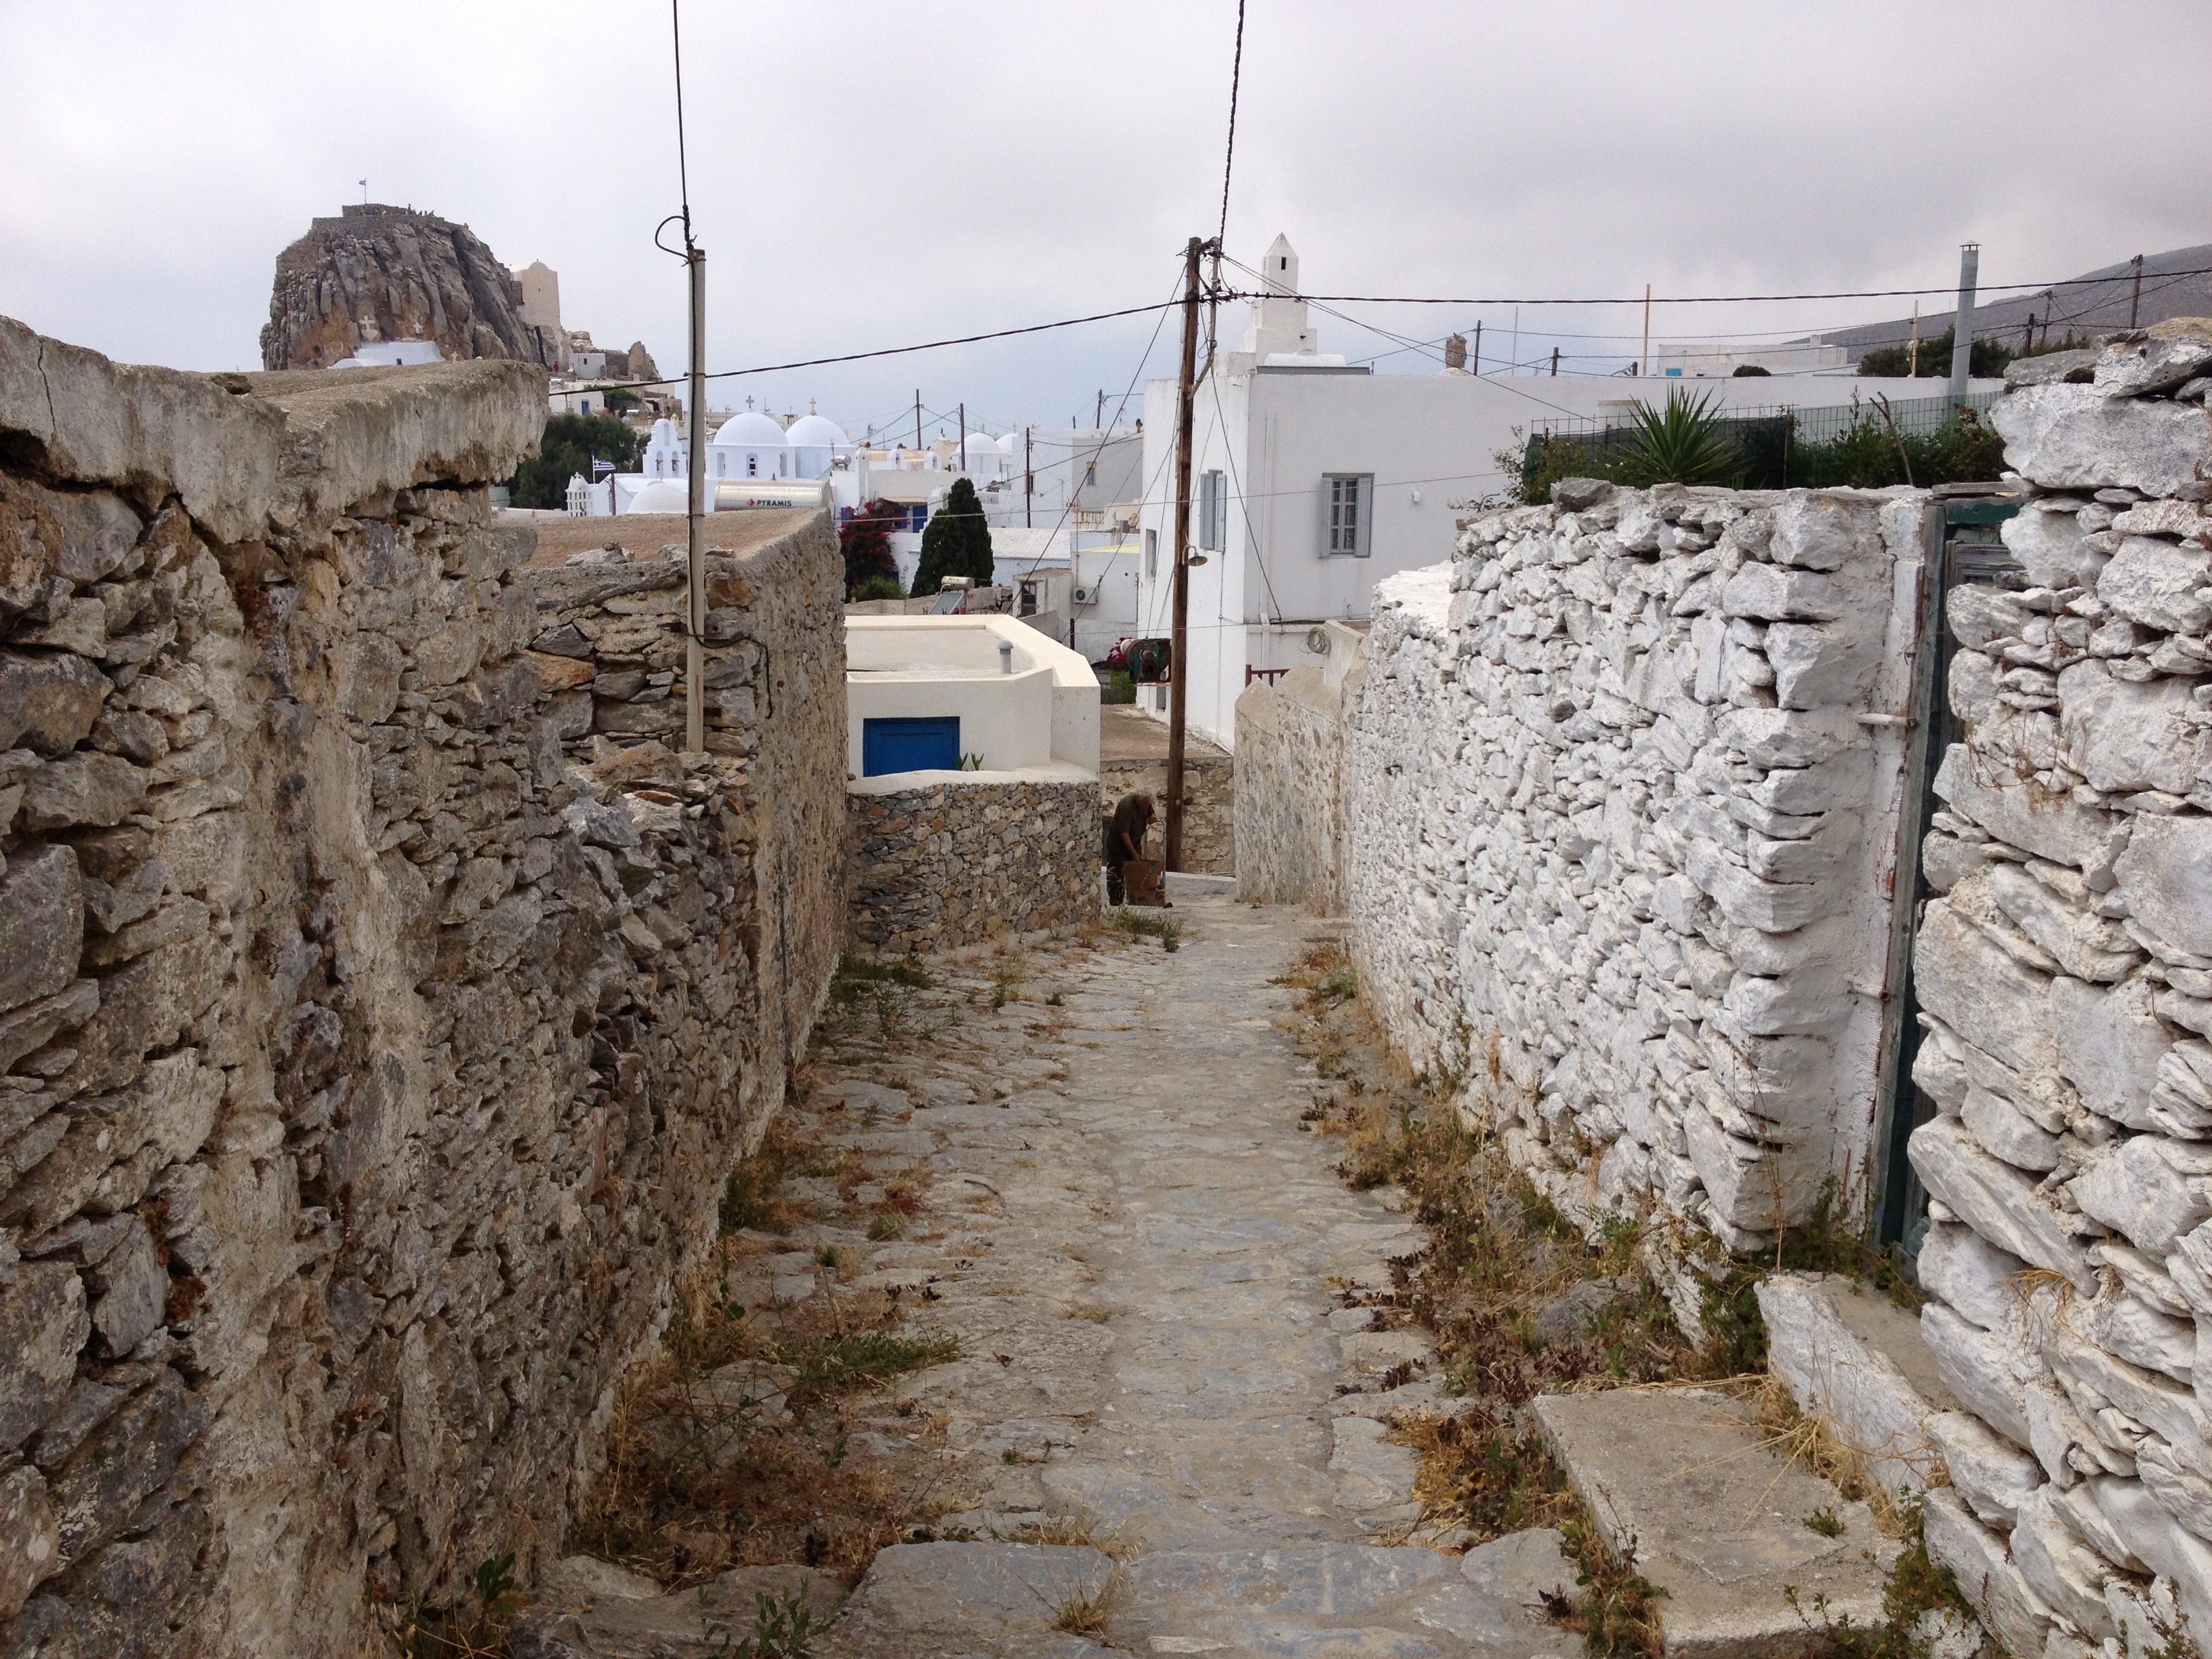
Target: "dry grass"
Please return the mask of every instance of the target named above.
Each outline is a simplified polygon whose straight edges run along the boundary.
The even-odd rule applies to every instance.
[[[1127,1589],[1118,1564],[1111,1564],[1103,1578],[1054,1589],[1050,1593],[1030,1588],[1053,1613],[1050,1628],[1108,1645],[1113,1621],[1127,1599]]]
[[[1079,1302],[1070,1304],[1064,1311],[1066,1318],[1103,1324],[1109,1322],[1112,1316],[1111,1310],[1103,1305],[1090,1302]]]
[[[905,1457],[855,1456],[849,1444],[862,1397],[896,1376],[954,1356],[957,1344],[938,1334],[906,1328],[897,1299],[880,1291],[858,1296],[830,1289],[795,1304],[740,1306],[728,1285],[770,1247],[733,1236],[720,1242],[702,1272],[684,1286],[659,1355],[619,1390],[606,1442],[606,1462],[567,1545],[678,1585],[700,1582],[730,1566],[802,1559],[855,1580],[878,1548],[899,1540],[915,1516],[927,1511],[934,1471],[920,1441]],[[772,1213],[778,1204],[774,1181],[752,1168],[740,1184]],[[787,1146],[770,1152],[787,1169],[805,1160]]]
[[[1425,1508],[1419,1527],[1464,1524],[1475,1542],[1534,1526],[1559,1526],[1580,1563],[1579,1593],[1549,1609],[1555,1621],[1583,1633],[1588,1651],[1595,1656],[1657,1655],[1657,1589],[1610,1557],[1535,1426],[1528,1404],[1538,1393],[1698,1382],[1715,1375],[1717,1359],[1681,1336],[1663,1296],[1638,1264],[1642,1226],[1629,1218],[1607,1224],[1593,1243],[1509,1162],[1496,1137],[1462,1118],[1462,1083],[1415,1076],[1390,1050],[1358,996],[1357,978],[1337,939],[1314,939],[1283,981],[1305,991],[1294,1033],[1320,1075],[1302,1127],[1342,1140],[1340,1171],[1354,1188],[1399,1187],[1433,1242],[1419,1258],[1396,1264],[1396,1292],[1376,1300],[1382,1322],[1426,1327],[1453,1391],[1460,1395],[1450,1416],[1411,1420],[1391,1437],[1423,1454],[1414,1493]],[[1578,1286],[1601,1280],[1610,1288],[1576,1331],[1540,1324],[1537,1316]],[[1510,1087],[1492,1059],[1474,1091],[1480,1118],[1495,1115]]]

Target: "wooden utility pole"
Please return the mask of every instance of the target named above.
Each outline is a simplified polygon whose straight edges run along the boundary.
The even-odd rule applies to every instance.
[[[687,250],[690,324],[689,438],[687,510],[688,621],[686,647],[686,750],[703,753],[703,637],[708,608],[702,518],[706,508],[706,390],[704,383],[705,256],[703,250],[691,246]]]
[[[1182,848],[1187,672],[1186,655],[1193,421],[1202,240],[1192,236],[1186,248],[1186,287],[1182,304],[1182,335],[1178,387],[1170,701],[1164,865],[1170,871],[1181,870]]]
[[[1649,355],[1650,331],[1651,285],[1647,283],[1644,305],[1643,335],[1643,354],[1638,364],[1638,374],[1640,378],[1650,374]]]
[[[1471,352],[1470,365],[1472,374],[1479,377],[1481,373],[1480,364],[1481,352],[1482,321],[1478,319],[1475,327]]]
[[[2132,284],[2130,316],[2128,327],[2131,331],[2137,327],[2144,256],[2139,253],[2132,258]]]
[[[958,404],[959,455],[961,471],[964,474],[968,469],[964,413],[964,399]]]
[[[921,404],[918,389],[915,391],[915,428],[916,439],[915,447],[918,453],[922,449],[922,413]]]

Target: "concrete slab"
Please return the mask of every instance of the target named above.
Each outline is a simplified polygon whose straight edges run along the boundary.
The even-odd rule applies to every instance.
[[[1592,1510],[1607,1547],[1666,1593],[1658,1612],[1665,1652],[1705,1659],[1771,1659],[1825,1651],[1828,1643],[1814,1599],[1826,1597],[1827,1619],[1849,1618],[1862,1626],[1881,1622],[1882,1585],[1900,1547],[1879,1534],[1865,1504],[1845,1502],[1832,1485],[1769,1450],[1743,1404],[1708,1390],[1626,1390],[1539,1397],[1534,1410],[1553,1450]],[[1826,1536],[1806,1522],[1824,1511],[1841,1523],[1840,1535]]]

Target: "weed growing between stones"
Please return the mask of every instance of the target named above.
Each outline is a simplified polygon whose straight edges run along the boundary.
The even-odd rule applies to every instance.
[[[1701,1380],[1712,1375],[1709,1356],[1680,1333],[1663,1295],[1638,1262],[1644,1229],[1633,1217],[1608,1219],[1592,1243],[1510,1163],[1486,1127],[1469,1127],[1456,1107],[1463,1080],[1413,1076],[1394,1056],[1357,995],[1357,976],[1337,940],[1316,939],[1284,981],[1306,991],[1295,1034],[1319,1074],[1304,1126],[1345,1140],[1340,1172],[1354,1188],[1400,1187],[1410,1212],[1431,1230],[1431,1249],[1399,1268],[1400,1284],[1387,1317],[1426,1326],[1455,1394],[1451,1416],[1413,1419],[1392,1437],[1423,1453],[1414,1494],[1425,1506],[1422,1528],[1464,1525],[1470,1544],[1532,1527],[1559,1526],[1578,1559],[1580,1593],[1550,1609],[1556,1621],[1581,1631],[1593,1656],[1656,1655],[1656,1588],[1612,1559],[1540,1435],[1528,1404],[1538,1393]]]
[[[1927,1553],[1921,1504],[1916,1495],[1896,1507],[1899,1531],[1905,1544],[1884,1588],[1883,1604],[1886,1624],[1873,1628],[1856,1626],[1847,1614],[1830,1618],[1825,1596],[1802,1602],[1793,1589],[1784,1592],[1810,1632],[1824,1638],[1837,1659],[1928,1659],[1936,1621],[1961,1622],[1974,1617],[1950,1570],[1935,1565]]]
[[[1170,916],[1154,915],[1146,911],[1124,906],[1115,910],[1110,924],[1115,930],[1131,938],[1154,938],[1159,940],[1164,950],[1171,953],[1178,950],[1182,942],[1178,919]]]
[[[1810,1217],[1798,1228],[1778,1231],[1773,1256],[1734,1261],[1724,1277],[1705,1285],[1698,1316],[1708,1341],[1707,1365],[1717,1375],[1734,1376],[1764,1371],[1767,1364],[1766,1334],[1757,1301],[1757,1287],[1773,1272],[1799,1272],[1837,1274],[1856,1279],[1881,1291],[1904,1311],[1917,1313],[1926,1299],[1906,1272],[1895,1249],[1875,1243],[1870,1218],[1856,1224],[1844,1219],[1838,1183],[1832,1177],[1821,1187]]]
[[[757,1240],[730,1237],[718,1243],[704,1273],[679,1297],[659,1355],[620,1390],[607,1437],[606,1462],[568,1546],[678,1584],[701,1582],[732,1565],[801,1559],[855,1579],[878,1548],[898,1539],[933,1478],[919,1444],[907,1458],[848,1458],[857,1398],[891,1378],[956,1357],[957,1342],[944,1334],[904,1330],[897,1299],[879,1292],[856,1297],[826,1290],[801,1302],[746,1307],[729,1291],[729,1280],[767,1250]]]
[[[441,1614],[412,1607],[392,1621],[388,1637],[402,1659],[501,1659],[507,1654],[507,1636],[509,1626],[525,1602],[513,1573],[516,1558],[512,1552],[481,1561],[472,1576],[473,1608],[468,1613]]]
[[[1127,1588],[1118,1564],[1110,1564],[1103,1577],[1095,1582],[1079,1581],[1072,1586],[1054,1590],[1052,1597],[1031,1585],[1031,1590],[1052,1612],[1051,1629],[1105,1644],[1112,1622],[1127,1597]]]
[[[808,1589],[804,1585],[780,1598],[757,1590],[754,1634],[749,1638],[739,1639],[733,1630],[704,1616],[702,1592],[702,1638],[710,1659],[813,1659],[815,1638],[826,1633],[831,1620],[817,1620],[808,1602]]]

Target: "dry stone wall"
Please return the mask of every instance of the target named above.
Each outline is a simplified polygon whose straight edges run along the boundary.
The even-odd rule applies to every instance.
[[[623,616],[617,596],[558,592],[543,617],[527,538],[492,520],[483,483],[509,473],[543,425],[543,380],[517,364],[212,378],[117,366],[0,320],[0,1655],[317,1654],[364,1650],[380,1606],[449,1600],[478,1560],[556,1549],[619,1370],[653,1335],[677,1266],[707,1235],[720,1175],[780,1100],[841,932],[842,650],[835,539],[818,526],[725,573],[729,653],[757,647],[714,757],[564,751],[562,709],[532,641]]]
[[[1949,618],[1958,645],[1948,691],[1966,736],[1944,756],[1923,866],[1938,896],[1925,906],[1913,962],[1925,1031],[1913,1075],[1942,1113],[1912,1135],[1911,1160],[1935,1201],[1921,1262],[1924,1338],[1964,1410],[1932,1419],[1954,1485],[1929,1496],[1928,1538],[2012,1652],[2079,1655],[2124,1633],[2148,1650],[2154,1611],[2177,1591],[2200,1642],[2212,1628],[2212,426],[2202,402],[2212,367],[2212,324],[2183,321],[2086,353],[2024,363],[1991,417],[2034,497],[2002,531],[2030,585],[1954,589]]]
[[[1347,874],[1350,860],[1343,790],[1348,699],[1356,699],[1364,673],[1356,669],[1343,683],[1333,683],[1314,665],[1299,665],[1274,684],[1257,681],[1242,694],[1236,707],[1234,860],[1240,898],[1258,903],[1301,903],[1325,915],[1344,915],[1348,904]],[[1364,649],[1347,631],[1335,649]]]
[[[1855,1190],[1868,1168],[1901,754],[1923,532],[1921,500],[1883,492],[1747,493],[1667,486],[1640,493],[1571,480],[1559,504],[1490,514],[1464,531],[1455,562],[1379,583],[1365,678],[1352,714],[1344,787],[1350,908],[1363,991],[1419,1066],[1467,1074],[1501,1117],[1511,1153],[1563,1206],[1664,1212],[1742,1249],[1808,1217],[1829,1184]]]
[[[850,933],[856,945],[877,952],[923,951],[977,942],[1005,933],[1095,924],[1099,916],[1103,836],[1099,786],[1093,780],[1035,780],[991,774],[936,774],[915,783],[896,775],[852,781],[846,793],[851,851]]]
[[[1214,753],[1185,757],[1182,869],[1194,873],[1234,874],[1234,770],[1231,757]],[[1164,760],[1102,760],[1099,775],[1101,796],[1108,811],[1124,796],[1134,793],[1151,793],[1164,818],[1167,767]],[[1159,852],[1164,828],[1158,828],[1152,839],[1152,852]]]

